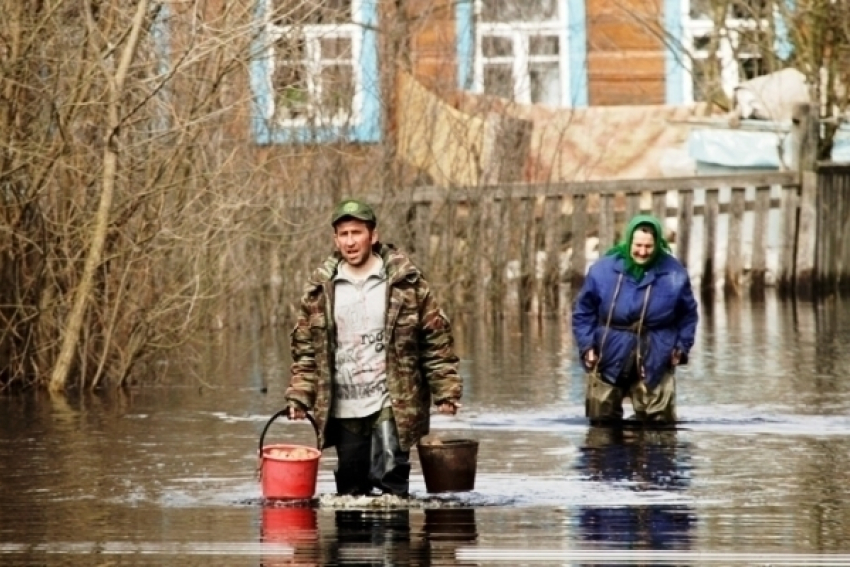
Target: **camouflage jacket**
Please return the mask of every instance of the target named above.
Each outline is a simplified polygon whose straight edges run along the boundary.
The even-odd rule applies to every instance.
[[[429,432],[430,405],[446,398],[459,399],[463,393],[450,323],[432,295],[428,283],[409,258],[390,245],[377,243],[373,249],[383,258],[388,280],[388,296],[384,335],[387,339],[387,383],[402,450],[408,450]],[[318,429],[320,447],[330,446],[334,442],[325,435],[332,403],[332,384],[334,368],[335,330],[333,311],[334,277],[342,257],[335,254],[327,259],[310,277],[301,299],[297,322],[291,335],[292,364],[290,385],[285,394],[286,400],[294,400],[311,410]]]

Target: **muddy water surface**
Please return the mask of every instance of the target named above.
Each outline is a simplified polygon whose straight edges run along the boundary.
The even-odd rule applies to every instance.
[[[565,321],[509,318],[500,324],[477,325],[457,320],[466,394],[462,417],[436,417],[433,428],[438,435],[471,437],[480,441],[475,491],[429,498],[415,452],[412,484],[415,500],[409,508],[346,507],[325,497],[317,508],[264,507],[255,474],[258,437],[268,418],[280,408],[287,366],[287,335],[228,337],[195,358],[170,361],[174,377],[167,383],[119,395],[79,399],[0,397],[0,565],[123,565],[674,565],[848,565],[850,554],[850,303],[795,304],[770,297],[763,303],[713,303],[705,305],[691,365],[678,374],[680,426],[676,431],[616,431],[588,427],[583,420],[583,378]],[[309,445],[316,441],[309,424],[283,422],[269,429],[270,441]],[[333,492],[334,451],[329,449],[320,462],[318,494]]]

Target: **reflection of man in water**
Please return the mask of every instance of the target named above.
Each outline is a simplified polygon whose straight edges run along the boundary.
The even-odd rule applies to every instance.
[[[393,509],[389,510],[335,510],[336,540],[330,542],[330,552],[327,564],[353,566],[357,565],[368,566],[401,565],[410,564],[410,558],[418,554],[411,548],[410,525],[410,511],[406,509]]]
[[[681,491],[687,488],[689,481],[689,466],[686,461],[685,447],[677,445],[677,433],[673,430],[632,430],[617,428],[591,427],[588,432],[585,445],[582,449],[577,468],[586,473],[588,480],[620,484],[636,491]],[[687,506],[675,504],[584,507],[578,516],[583,540],[609,543],[610,547],[653,550],[686,549],[690,546],[691,532],[694,521],[694,511]]]

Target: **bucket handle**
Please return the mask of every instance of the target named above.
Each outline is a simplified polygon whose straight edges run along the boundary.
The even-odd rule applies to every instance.
[[[264,440],[267,431],[273,422],[278,418],[282,416],[289,416],[290,408],[286,407],[273,415],[266,424],[260,436],[258,454],[262,455]],[[314,418],[309,413],[305,412],[305,416],[312,426],[317,438],[316,445],[317,449],[322,450],[319,446],[319,430]]]

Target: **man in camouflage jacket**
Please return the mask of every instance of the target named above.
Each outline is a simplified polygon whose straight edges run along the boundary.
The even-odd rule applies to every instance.
[[[430,408],[432,401],[441,413],[454,414],[460,406],[462,392],[450,323],[431,293],[429,284],[408,257],[390,245],[379,243],[375,229],[376,220],[372,208],[358,200],[340,203],[332,217],[338,251],[326,260],[310,277],[301,299],[298,318],[291,336],[292,363],[290,384],[285,395],[290,407],[290,418],[303,418],[305,410],[312,410],[322,448],[336,445],[340,461],[336,471],[337,492],[353,494],[371,493],[372,488],[404,496],[408,493],[409,451],[429,430]],[[338,332],[334,310],[336,283],[348,260],[339,238],[340,227],[362,220],[368,228],[372,254],[382,261],[386,284],[386,310],[383,319],[383,346],[386,368],[386,401],[379,412],[364,418],[338,419],[334,417],[334,396],[337,367]]]

